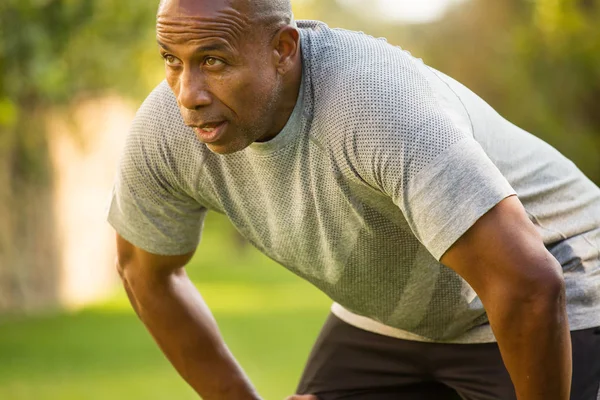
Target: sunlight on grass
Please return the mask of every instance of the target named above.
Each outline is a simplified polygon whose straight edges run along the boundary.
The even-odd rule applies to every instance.
[[[110,399],[149,400],[194,399],[198,398],[170,365],[134,313],[122,288],[118,288],[110,299],[74,313],[63,312],[57,315],[6,319],[0,323],[0,400],[101,400]],[[187,271],[212,311],[227,344],[265,400],[282,399],[293,393],[311,347],[328,312],[331,301],[316,289],[241,241],[223,216],[209,212],[202,242]]]
[[[0,330],[0,399],[14,400],[126,399],[131,400],[166,399],[190,399],[197,398],[169,364],[133,312],[111,312],[88,310],[77,314],[17,320],[3,324]],[[247,313],[214,313],[222,334],[229,347],[265,400],[282,399],[293,393],[313,342],[327,314],[327,308],[320,310]]]
[[[221,315],[230,314],[270,314],[274,312],[289,312],[313,310],[322,310],[328,308],[331,302],[327,297],[303,282],[268,284],[256,284],[250,285],[242,283],[214,282],[196,285],[212,311]],[[90,310],[110,313],[131,312],[131,306],[123,290],[121,290],[108,301],[92,306]]]

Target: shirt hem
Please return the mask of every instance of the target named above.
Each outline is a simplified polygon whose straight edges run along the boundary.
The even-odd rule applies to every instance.
[[[489,324],[478,326],[473,328],[464,334],[456,338],[449,340],[436,340],[418,335],[404,330],[386,325],[374,320],[354,313],[346,309],[335,302],[331,307],[331,312],[337,317],[346,323],[355,327],[369,332],[403,340],[428,343],[467,344],[472,344],[493,343],[497,342]],[[599,316],[596,318],[578,317],[570,318],[570,331],[575,331],[593,328],[600,326],[600,305],[598,311],[590,314]]]

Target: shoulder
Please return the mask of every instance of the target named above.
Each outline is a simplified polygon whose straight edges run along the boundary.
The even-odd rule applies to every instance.
[[[419,59],[414,58],[410,53],[390,44],[383,39],[377,39],[362,33],[336,29],[330,29],[325,25],[318,25],[302,33],[307,51],[305,63],[312,89],[312,108],[315,125],[321,128],[316,134],[328,136],[323,141],[328,142],[342,139],[341,134],[351,134],[354,141],[366,136],[372,141],[375,137],[367,133],[375,133],[382,138],[392,134],[396,141],[404,134],[413,132],[411,125],[426,124],[431,118],[430,113],[437,105],[436,87],[430,83],[432,78],[428,72],[429,68]],[[344,137],[345,142],[350,138]]]
[[[373,186],[383,187],[382,179],[389,169],[394,169],[407,180],[422,170],[453,145],[472,136],[469,125],[457,123],[465,113],[459,101],[446,101],[452,97],[432,69],[409,53],[380,39],[376,39],[361,33],[321,28],[306,33],[309,60],[307,66],[312,92],[312,123],[311,136],[332,154],[336,160],[349,166],[348,170],[353,171]]]

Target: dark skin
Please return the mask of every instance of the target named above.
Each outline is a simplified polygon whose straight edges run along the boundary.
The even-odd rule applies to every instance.
[[[284,127],[295,105],[301,80],[301,63],[298,31],[285,23],[269,22],[269,15],[254,13],[250,0],[167,0],[162,4],[157,17],[157,37],[166,67],[167,80],[177,99],[184,121],[195,128],[196,134],[213,152],[225,154],[241,150],[254,142],[272,139]],[[474,288],[485,306],[505,363],[513,381],[520,400],[565,400],[569,398],[571,375],[571,346],[565,304],[564,284],[560,266],[545,248],[542,241],[517,198],[511,197],[504,200],[486,214],[448,250],[441,261],[460,275]],[[223,341],[211,313],[183,269],[193,255],[165,256],[148,253],[117,235],[118,269],[133,307],[167,357],[181,375],[203,399],[254,400],[260,398]],[[317,400],[313,395],[294,395],[289,400]]]
[[[168,1],[163,4],[157,16],[157,38],[165,64],[167,80],[176,97],[185,123],[194,128],[198,136],[212,151],[223,154],[238,151],[257,141],[266,141],[277,135],[285,125],[295,105],[301,81],[301,62],[297,30],[289,26],[278,27],[277,23],[255,23],[256,19],[269,21],[269,15],[253,15],[250,5],[243,0],[189,1]],[[217,140],[203,136],[202,127],[207,124],[222,123],[222,131]]]
[[[524,209],[517,197],[510,197],[501,202],[485,215],[442,256],[441,262],[455,271],[471,285],[482,301],[498,343],[504,363],[511,377],[519,400],[569,400],[572,372],[572,355],[570,334],[566,310],[565,289],[561,265],[547,250],[535,226],[530,222]]]

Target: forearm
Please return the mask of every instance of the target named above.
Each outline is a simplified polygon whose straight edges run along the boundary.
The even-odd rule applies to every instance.
[[[206,400],[218,399],[247,400],[259,399],[247,378],[227,348],[221,337],[213,317],[200,295],[182,270],[167,277],[138,276],[125,270],[122,276],[124,285],[133,307],[167,357],[185,380]]]
[[[519,400],[569,400],[572,370],[570,334],[565,306],[564,291],[559,290],[553,294],[549,292],[528,298],[517,298],[506,295],[497,297],[496,305],[488,310],[489,319],[497,339],[504,362],[514,384]]]

